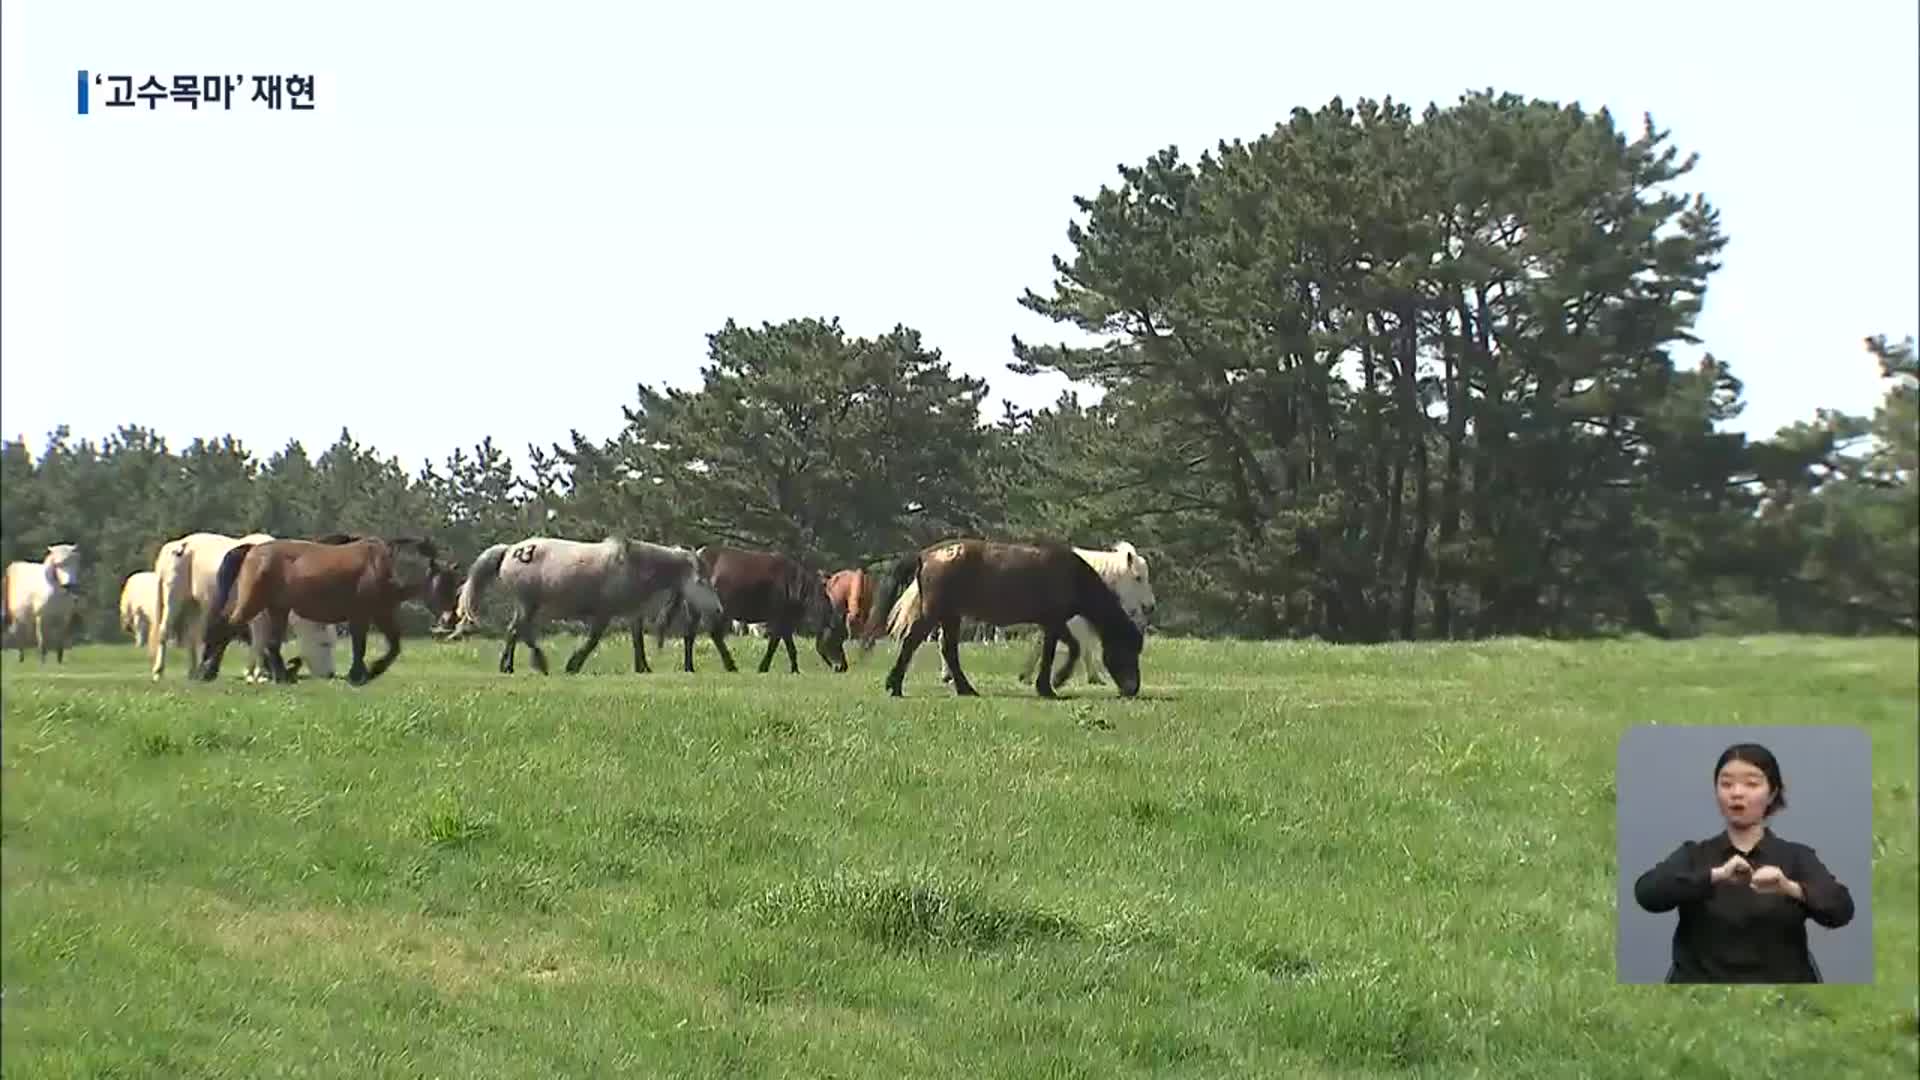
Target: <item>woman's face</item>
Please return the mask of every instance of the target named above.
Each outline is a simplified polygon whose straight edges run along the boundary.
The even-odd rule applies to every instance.
[[[1720,812],[1728,824],[1736,826],[1751,826],[1764,820],[1772,795],[1771,785],[1761,769],[1749,762],[1734,760],[1724,765],[1717,776],[1716,793]]]

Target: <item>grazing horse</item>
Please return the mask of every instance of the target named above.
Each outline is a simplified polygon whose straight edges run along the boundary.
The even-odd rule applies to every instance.
[[[124,582],[119,601],[120,629],[131,634],[139,647],[147,647],[152,629],[159,624],[157,607],[159,592],[158,576],[152,569],[131,573]]]
[[[767,673],[777,649],[784,643],[792,674],[799,671],[793,635],[796,630],[814,631],[816,651],[831,670],[842,673],[849,667],[839,639],[831,634],[831,606],[823,576],[784,554],[709,545],[696,552],[705,573],[723,602],[727,617],[751,624],[765,623],[768,646],[757,671]]]
[[[433,617],[431,632],[439,636],[450,636],[458,627],[458,596],[465,577],[462,567],[457,563],[430,565],[428,576],[421,590],[420,601]]]
[[[724,642],[726,624],[721,603],[692,550],[615,537],[592,543],[532,535],[515,543],[496,543],[475,557],[457,599],[457,638],[476,622],[475,609],[485,589],[497,579],[515,598],[517,606],[499,662],[500,673],[512,674],[517,644],[524,642],[531,651],[535,670],[548,675],[547,660],[533,634],[539,614],[588,621],[589,639],[565,662],[568,674],[578,673],[614,618],[632,617],[634,673],[650,672],[644,647],[646,613],[656,596],[669,595],[658,644],[664,646],[666,624],[685,613],[684,670],[693,673],[693,644],[701,628],[706,628],[728,671],[738,670]]]
[[[1123,541],[1110,550],[1073,548],[1074,553],[1089,563],[1113,590],[1130,617],[1144,632],[1155,603],[1147,561],[1131,543]],[[1077,643],[1096,639],[1096,635],[1084,617],[1077,616],[1068,623],[1069,636]],[[894,605],[889,622],[899,618],[903,607],[910,607],[917,599],[917,587],[910,583]],[[1031,678],[1042,648],[1042,642],[1037,638],[1018,676],[1023,682]],[[1077,655],[1070,649],[1066,665],[1051,678],[1054,686],[1064,686],[1073,674]],[[1099,685],[1098,666],[1089,659],[1085,669],[1087,682]],[[951,669],[944,669],[941,682],[952,682]]]
[[[64,543],[48,546],[46,558],[38,562],[16,561],[8,564],[0,581],[0,634],[10,634],[23,662],[29,638],[36,644],[40,661],[43,665],[50,647],[55,653],[56,663],[62,663],[78,613],[76,593],[84,560],[77,544]]]
[[[1088,563],[1113,590],[1130,617],[1145,632],[1156,604],[1151,584],[1149,563],[1131,543],[1122,541],[1109,550],[1074,548],[1075,553]],[[1069,632],[1077,639],[1085,641],[1096,637],[1084,617],[1076,616],[1068,625]],[[1041,644],[1037,641],[1017,676],[1023,681],[1030,677],[1040,657]],[[1073,674],[1073,661],[1070,656],[1066,667],[1054,676],[1053,685],[1064,686]],[[1086,681],[1097,686],[1100,682],[1098,665],[1090,657],[1085,667]],[[942,681],[950,681],[952,675],[948,671]]]
[[[873,610],[893,613],[884,628],[877,617],[869,621],[863,641],[870,642],[886,631],[905,638],[885,684],[891,696],[901,696],[905,674],[916,649],[937,626],[941,631],[941,651],[958,696],[977,696],[959,662],[959,631],[963,617],[1001,627],[1032,622],[1044,630],[1043,663],[1034,686],[1040,697],[1054,698],[1051,676],[1057,643],[1067,641],[1070,669],[1081,648],[1066,627],[1073,616],[1084,616],[1101,641],[1105,662],[1122,696],[1133,697],[1140,688],[1138,660],[1145,638],[1112,590],[1086,561],[1062,544],[1031,545],[964,539],[942,542],[899,558],[881,586]],[[911,582],[919,587],[913,604],[897,607],[891,603]]]
[[[348,623],[350,631],[352,660],[347,677],[349,685],[362,686],[381,676],[401,654],[401,633],[397,618],[397,606],[420,590],[420,585],[404,585],[396,576],[395,548],[414,546],[434,565],[437,551],[429,541],[413,538],[345,538],[338,535],[317,541],[291,539],[237,544],[223,557],[217,573],[200,676],[209,682],[217,677],[221,657],[236,628],[264,615],[268,619],[264,645],[270,676],[277,682],[291,681],[292,676],[279,651],[289,617],[295,614],[321,624]],[[386,640],[386,651],[369,666],[365,658],[368,628],[378,629]]]
[[[830,609],[828,634],[833,638],[833,645],[844,658],[843,643],[850,638],[858,640],[863,637],[867,622],[873,616],[872,605],[875,583],[873,576],[864,568],[857,567],[841,570],[829,576],[825,584]]]
[[[187,650],[189,678],[193,678],[212,615],[217,576],[223,559],[240,544],[262,544],[275,539],[265,532],[237,538],[218,533],[198,532],[162,543],[155,558],[154,571],[157,580],[154,623],[148,642],[152,655],[151,678],[157,682],[164,674],[169,640]],[[300,646],[294,669],[304,663],[317,677],[330,678],[334,676],[333,651],[336,635],[331,623],[311,621],[295,612],[287,622]],[[254,619],[246,628],[251,655],[245,677],[248,683],[272,678],[265,649],[273,633],[265,616]]]

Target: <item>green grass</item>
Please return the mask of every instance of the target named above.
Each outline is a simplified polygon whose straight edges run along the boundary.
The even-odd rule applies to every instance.
[[[703,643],[698,674],[628,675],[626,639],[607,640],[582,677],[495,674],[495,643],[415,643],[373,688],[244,686],[236,650],[220,685],[151,684],[132,646],[86,646],[56,673],[7,659],[3,678],[4,1068],[8,1076],[1424,1076],[1912,1076],[1916,1066],[1916,643],[1766,638],[1742,640],[1349,647],[1152,641],[1139,701],[1080,684],[1051,704],[1013,683],[1017,647],[967,646],[984,699],[955,700],[926,649],[900,701],[883,696],[884,648],[842,677],[803,654],[803,675],[755,675],[759,643],[740,642],[744,673],[725,675]],[[1656,717],[1668,723],[1862,724],[1875,746],[1875,985],[1788,989],[1628,987],[1615,983],[1613,772],[1618,735]],[[552,642],[556,671],[573,641]]]

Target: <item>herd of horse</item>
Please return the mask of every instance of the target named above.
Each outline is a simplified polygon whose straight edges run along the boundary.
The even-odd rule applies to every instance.
[[[707,635],[728,672],[738,670],[725,638],[738,625],[765,626],[766,649],[757,670],[766,673],[783,647],[791,673],[801,670],[795,634],[811,635],[820,660],[835,673],[849,671],[848,642],[867,652],[884,635],[902,641],[884,686],[899,697],[915,650],[931,638],[939,640],[944,680],[963,697],[977,693],[959,661],[963,622],[995,628],[1033,624],[1042,633],[1019,675],[1046,698],[1073,676],[1086,643],[1098,645],[1084,670],[1092,683],[1104,668],[1123,697],[1140,691],[1139,660],[1155,602],[1147,560],[1128,542],[1104,550],[970,538],[945,541],[862,566],[826,573],[787,553],[714,545],[691,549],[620,537],[588,542],[539,535],[486,547],[463,568],[426,539],[338,533],[303,539],[197,532],[160,544],[152,568],[129,574],[120,591],[121,626],[151,653],[151,678],[163,677],[170,644],[187,652],[190,679],[215,680],[228,645],[244,637],[250,651],[247,681],[295,682],[303,666],[318,678],[335,676],[332,650],[343,628],[351,644],[347,683],[363,686],[388,670],[401,653],[400,605],[416,601],[431,614],[433,635],[456,641],[479,624],[478,607],[489,588],[505,595],[514,605],[497,666],[509,675],[524,644],[536,672],[550,673],[535,632],[541,619],[571,619],[586,624],[587,638],[564,662],[567,673],[579,673],[608,630],[623,622],[631,631],[634,673],[650,672],[644,641],[650,626],[661,649],[672,631],[683,640],[683,671],[694,672],[694,642]],[[5,568],[0,629],[24,661],[29,639],[61,663],[77,613],[83,560],[76,544],[57,544],[41,562],[14,561]],[[385,650],[369,664],[366,641],[373,630],[385,638]],[[403,573],[403,554],[425,558],[424,573]],[[289,662],[282,649],[290,634],[299,653]],[[1063,643],[1067,662],[1056,672],[1054,662]]]

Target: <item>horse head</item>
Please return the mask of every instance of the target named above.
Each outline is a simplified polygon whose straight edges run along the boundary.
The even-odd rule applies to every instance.
[[[78,545],[69,543],[49,545],[44,563],[48,583],[57,590],[71,593],[77,591],[83,561]]]
[[[459,563],[441,564],[430,560],[427,576],[421,587],[421,602],[434,617],[432,632],[450,640],[460,626],[458,611],[458,596],[465,579]]]

